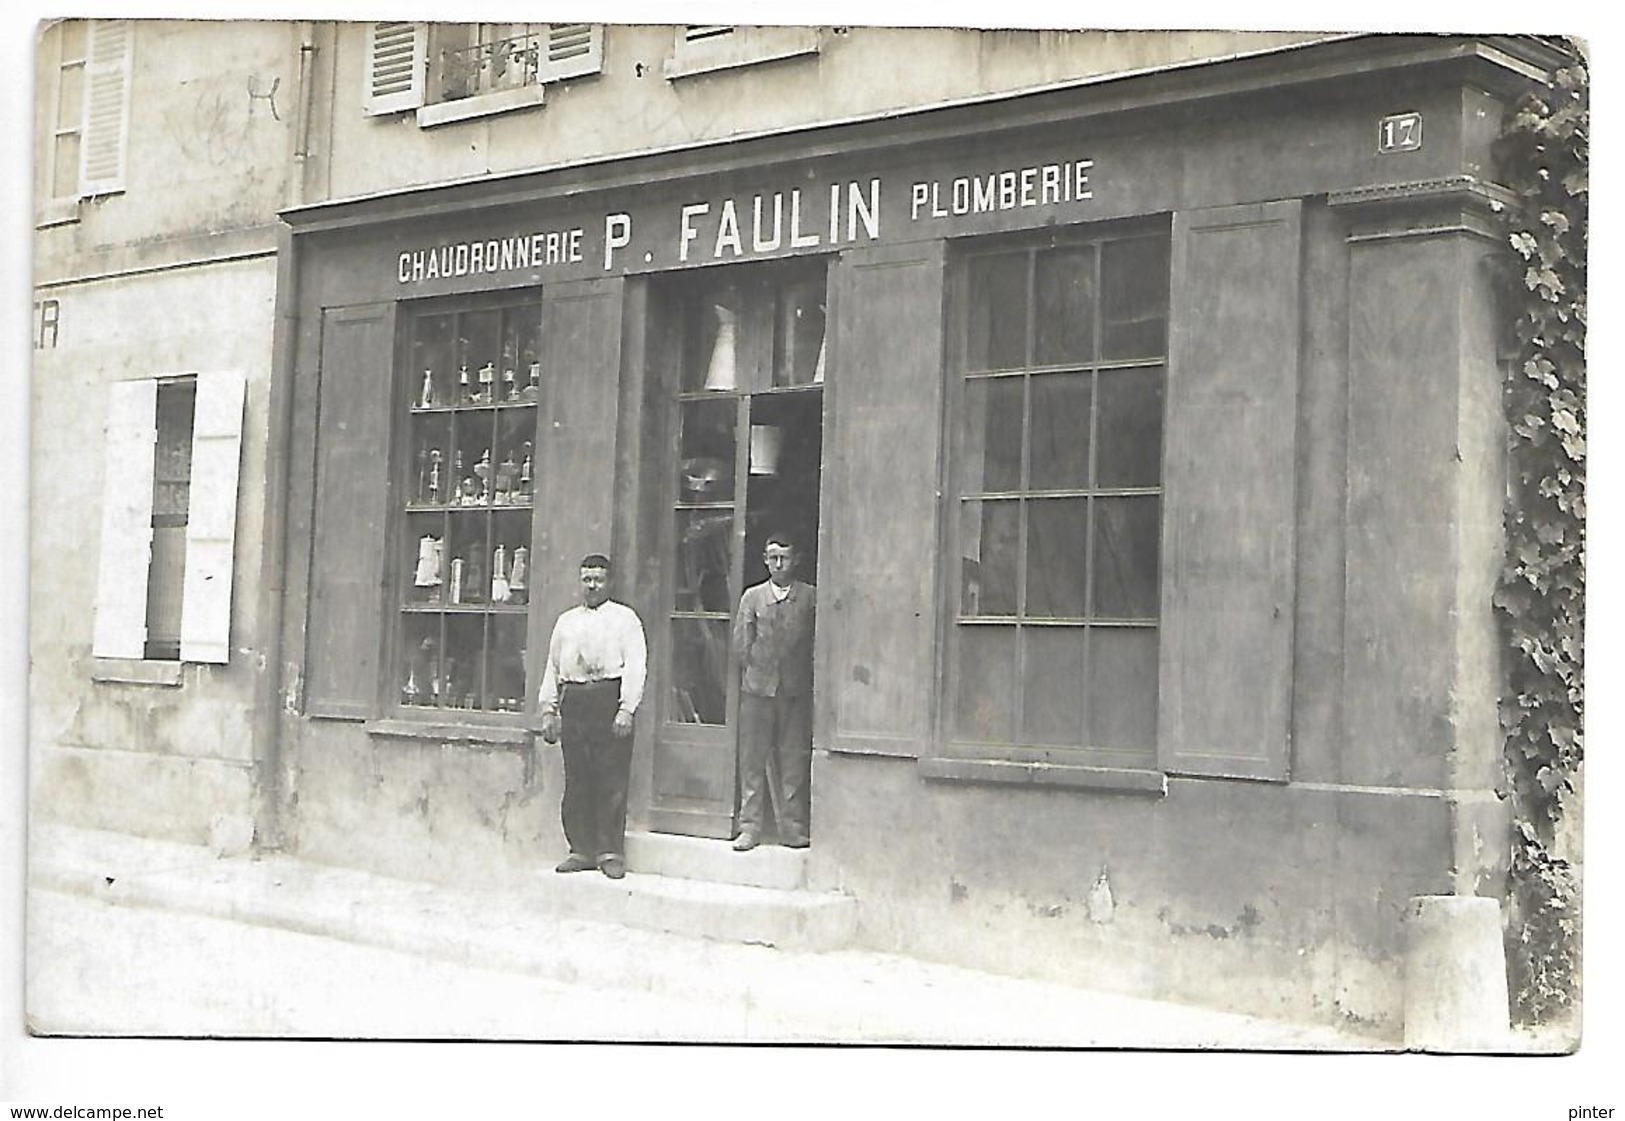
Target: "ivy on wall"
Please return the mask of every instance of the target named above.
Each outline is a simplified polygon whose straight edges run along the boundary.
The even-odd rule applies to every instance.
[[[1505,389],[1511,464],[1506,560],[1495,600],[1508,644],[1501,716],[1506,739],[1507,790],[1513,821],[1508,939],[1509,978],[1516,1014],[1527,1024],[1557,1020],[1573,1010],[1577,996],[1579,961],[1578,875],[1561,841],[1583,758],[1586,428],[1585,365],[1589,99],[1587,70],[1575,50],[1575,61],[1510,109],[1497,150],[1501,176],[1517,199],[1502,212],[1510,263],[1505,290],[1515,358],[1509,365]]]

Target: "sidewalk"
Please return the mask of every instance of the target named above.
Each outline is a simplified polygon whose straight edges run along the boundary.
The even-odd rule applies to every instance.
[[[547,904],[557,876],[539,870],[537,888],[501,893],[409,882],[277,856],[218,857],[207,848],[38,824],[30,837],[29,891],[67,893],[119,905],[216,918],[308,934],[590,990],[647,994],[709,1010],[705,1039],[686,1033],[681,1018],[597,1029],[587,1038],[720,1043],[819,1043],[1163,1049],[1372,1051],[1393,1049],[1389,1043],[1325,1027],[1306,1026],[993,975],[891,955],[857,950],[802,952],[645,931],[608,923],[560,918]],[[632,872],[623,883],[637,891],[640,875]]]

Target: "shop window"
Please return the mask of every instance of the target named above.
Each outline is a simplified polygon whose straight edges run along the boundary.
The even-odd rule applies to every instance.
[[[223,663],[228,660],[232,566],[244,385],[241,374],[221,373],[119,383],[112,388],[106,433],[105,474],[93,652],[99,658]]]
[[[43,100],[47,129],[40,149],[41,225],[73,219],[79,200],[123,191],[129,126],[128,111],[133,23],[128,20],[69,20],[58,22],[41,39],[41,55],[53,68]]]
[[[541,104],[547,84],[601,72],[603,61],[603,25],[594,24],[487,23],[467,24],[433,24],[397,22],[369,24],[367,43],[367,83],[364,104],[370,116],[417,110],[419,124],[426,126]]]
[[[1169,297],[1169,240],[1156,233],[975,253],[961,264],[960,340],[950,396],[953,434],[950,585],[945,723],[951,743],[976,746],[969,756],[1145,766],[1155,760],[1158,703],[1161,465]]]
[[[666,64],[665,73],[669,79],[784,59],[818,54],[819,34],[815,27],[754,27],[723,25],[687,25],[676,29],[673,54]]]
[[[395,703],[409,710],[450,709],[518,713],[528,698],[527,641],[534,498],[537,488],[537,414],[543,390],[540,302],[458,309],[418,314],[408,321],[407,364],[401,374],[408,435],[399,504],[402,528],[396,557]]]

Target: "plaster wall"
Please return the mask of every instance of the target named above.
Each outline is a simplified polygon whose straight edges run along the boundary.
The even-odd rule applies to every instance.
[[[286,203],[299,67],[298,25],[285,22],[247,21],[135,20],[132,40],[125,190],[80,204],[72,221],[39,230],[35,243],[36,280],[51,282],[164,263],[181,263],[214,256],[246,242],[261,250],[273,246],[276,210]],[[37,77],[39,113],[49,102],[44,95],[55,74],[41,71]],[[47,122],[36,119],[36,138],[46,135]]]
[[[331,113],[319,126],[330,138],[317,181],[308,185],[312,201],[660,149],[921,106],[982,94],[1024,89],[1082,76],[1106,75],[1311,41],[1324,36],[1268,32],[990,31],[938,28],[903,29],[856,27],[844,32],[821,30],[819,54],[672,79],[663,76],[664,63],[672,56],[676,28],[656,25],[612,25],[606,28],[603,73],[547,87],[545,105],[431,128],[420,128],[412,112],[370,119],[361,109],[367,41],[365,24],[338,24],[333,49]]]
[[[266,419],[275,277],[274,259],[264,258],[50,288],[45,293],[61,304],[57,346],[35,351],[31,399],[30,712],[36,811],[45,819],[181,839],[206,840],[217,813],[251,816],[253,666],[261,656],[255,590],[263,532]],[[92,642],[104,472],[104,429],[109,385],[122,380],[217,369],[242,370],[247,386],[237,505],[230,661],[223,665],[182,665],[175,686],[93,681]]]

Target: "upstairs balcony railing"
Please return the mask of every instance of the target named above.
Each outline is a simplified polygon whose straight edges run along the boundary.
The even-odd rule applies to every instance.
[[[508,38],[491,40],[464,48],[442,50],[440,54],[440,99],[446,101],[462,99],[539,84],[542,59],[547,49],[547,31],[540,31]]]

